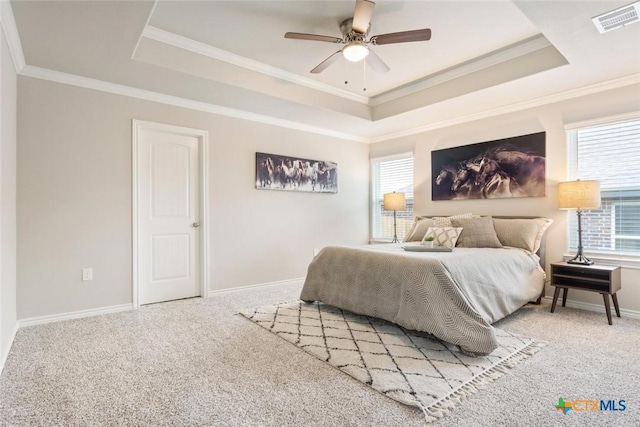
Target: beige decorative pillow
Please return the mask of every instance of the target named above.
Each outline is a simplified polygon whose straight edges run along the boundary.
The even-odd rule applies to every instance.
[[[465,214],[460,214],[452,216],[446,217],[433,217],[434,222],[436,227],[452,227],[451,219],[467,218],[471,218],[475,215],[471,213],[463,213]]]
[[[434,221],[429,217],[425,217],[416,217],[414,223],[405,237],[404,242],[421,241],[425,235],[428,228],[435,226]]]
[[[503,245],[506,246],[521,248],[531,252],[535,253],[539,250],[543,234],[551,224],[553,220],[546,218],[518,219],[505,219],[493,218],[494,227],[498,238]]]
[[[502,245],[496,234],[493,223],[492,218],[489,216],[485,217],[462,219],[451,219],[453,227],[462,227],[463,230],[457,242],[457,247],[480,248],[501,248]]]
[[[433,237],[434,246],[445,246],[451,248],[455,247],[457,241],[463,228],[447,227],[429,227],[424,237]]]

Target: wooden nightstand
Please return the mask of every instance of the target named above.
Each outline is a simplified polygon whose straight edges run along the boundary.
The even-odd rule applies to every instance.
[[[612,321],[610,309],[609,296],[610,294],[613,301],[617,317],[621,317],[616,292],[621,289],[621,268],[618,266],[569,264],[565,262],[551,264],[551,285],[556,287],[551,308],[551,314],[555,311],[557,301],[561,289],[564,289],[562,301],[562,306],[565,308],[568,290],[573,289],[600,293],[603,297],[608,321],[609,325],[612,325]]]

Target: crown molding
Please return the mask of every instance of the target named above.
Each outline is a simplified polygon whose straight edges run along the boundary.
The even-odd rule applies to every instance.
[[[454,66],[444,70],[383,93],[372,97],[369,103],[370,106],[374,107],[394,100],[447,82],[491,67],[508,61],[540,50],[553,45],[541,34],[468,61]]]
[[[81,87],[114,94],[190,109],[230,117],[311,133],[364,143],[368,143],[369,139],[361,136],[340,132],[300,123],[235,109],[160,93],[76,75],[27,65],[22,68],[20,75],[28,77]]]
[[[375,137],[370,138],[370,143],[376,143],[408,136],[469,122],[524,110],[571,99],[619,88],[640,83],[640,73],[630,75],[616,79],[586,86],[528,100],[510,104],[476,113],[469,114],[451,119],[399,131]]]
[[[144,26],[139,36],[134,48],[130,57],[130,59],[134,60],[135,58],[136,53],[143,38],[145,29],[149,26],[149,22],[150,22],[156,8],[159,0],[154,0],[154,3],[148,15]]]
[[[18,31],[10,1],[0,1],[0,23],[4,33],[10,52],[16,73],[18,74],[22,71],[26,64]]]
[[[267,124],[290,129],[364,143],[377,143],[412,135],[514,112],[605,91],[640,83],[640,73],[613,80],[587,86],[529,100],[506,105],[488,110],[411,128],[370,138],[326,129],[295,122],[193,100],[94,79],[47,69],[26,65],[19,74],[23,76],[56,82],[154,102]]]
[[[142,34],[143,37],[221,61],[283,80],[336,96],[363,104],[368,105],[369,101],[368,97],[352,93],[284,70],[220,49],[204,43],[200,42],[148,25],[147,25]]]

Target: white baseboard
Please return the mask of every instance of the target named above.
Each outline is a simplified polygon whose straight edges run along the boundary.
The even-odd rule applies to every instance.
[[[18,328],[68,320],[89,317],[106,314],[132,310],[134,306],[130,303],[128,304],[124,304],[93,309],[83,310],[72,312],[43,316],[27,318],[18,320]]]
[[[271,286],[282,285],[298,285],[303,283],[305,278],[303,276],[302,278],[298,278],[279,281],[270,282],[237,287],[223,289],[210,291],[209,290],[208,297],[231,292],[240,291],[256,288],[259,288]]]
[[[4,366],[7,358],[18,330],[19,329],[25,327],[50,323],[62,321],[89,317],[106,314],[127,311],[133,309],[133,304],[125,304],[105,307],[58,314],[19,319],[16,324],[12,332],[10,340],[8,341],[7,348],[2,350],[0,361],[0,374]],[[249,289],[280,285],[299,285],[303,283],[305,277],[292,279],[265,283],[264,283],[225,289],[210,291],[208,297],[220,294],[245,290]]]
[[[133,310],[133,304],[123,304],[119,305],[99,308],[52,315],[28,318],[18,320],[18,328],[61,321],[119,312]],[[250,285],[225,289],[209,291],[207,297],[223,293],[239,291],[255,288],[280,285],[298,285],[302,284],[305,278],[298,278]]]
[[[17,322],[16,321],[16,325],[14,327],[9,340],[7,343],[7,347],[2,349],[2,353],[0,356],[0,375],[2,372],[11,349],[16,335],[19,328],[19,326]]]
[[[605,313],[604,301],[600,304],[587,303],[568,299],[566,302],[566,307],[576,308],[594,312]],[[620,311],[621,317],[624,317],[636,319],[640,319],[640,311],[638,311],[621,308]],[[611,306],[612,316],[616,317],[615,310],[613,307],[613,303],[611,303],[612,307]],[[543,298],[546,300],[552,301],[554,299],[548,295]],[[558,305],[561,306],[561,300],[559,297]]]

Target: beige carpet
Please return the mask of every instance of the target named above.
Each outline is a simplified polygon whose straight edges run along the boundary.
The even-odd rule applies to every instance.
[[[429,334],[408,330],[392,323],[379,319],[355,314],[324,304],[296,301],[243,310],[239,312],[260,326],[390,398],[407,405],[420,408],[424,413],[427,422],[434,422],[450,412],[456,404],[473,394],[480,388],[488,386],[521,361],[539,350],[544,345],[531,339],[496,329],[496,335],[499,346],[490,355],[473,357],[463,354],[457,346],[445,342]]]
[[[401,426],[425,426],[423,412],[388,398],[236,314],[241,309],[298,299],[301,287],[297,285],[281,285],[220,294],[208,299],[194,299],[151,305],[134,312],[126,312],[30,327],[19,330],[0,379],[0,426]],[[527,306],[496,324],[500,329],[549,342],[545,348],[516,366],[517,373],[505,375],[497,382],[477,392],[434,425],[451,427],[470,426],[640,426],[640,320],[616,317],[610,327],[604,314],[560,307],[551,315],[548,301],[541,306]],[[563,414],[555,409],[559,396],[569,401],[580,398],[627,399],[627,411],[621,412]]]

